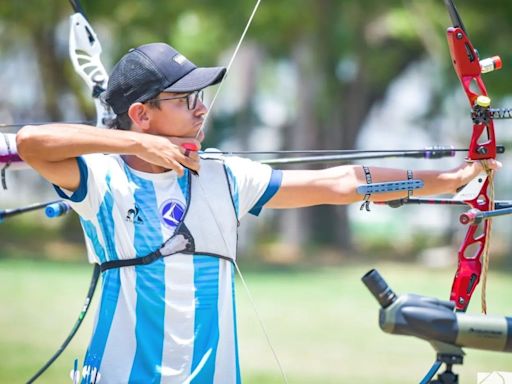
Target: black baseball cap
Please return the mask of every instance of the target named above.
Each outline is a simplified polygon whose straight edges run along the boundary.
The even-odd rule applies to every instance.
[[[102,97],[112,108],[117,115],[127,112],[131,104],[138,102],[142,102],[152,99],[162,92],[170,92],[183,93],[192,92],[219,83],[223,78],[226,72],[226,67],[198,67],[169,45],[164,43],[150,43],[129,50],[114,67],[110,76],[106,90]]]

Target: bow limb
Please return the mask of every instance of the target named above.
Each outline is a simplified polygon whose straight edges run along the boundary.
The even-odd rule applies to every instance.
[[[76,73],[82,78],[89,88],[94,101],[96,113],[96,126],[101,127],[106,127],[108,121],[112,119],[114,115],[109,106],[102,102],[100,98],[100,94],[106,87],[108,80],[108,75],[101,61],[100,57],[102,50],[101,45],[93,29],[87,20],[80,4],[79,0],[69,0],[76,13],[72,15],[70,21],[69,52],[70,58]],[[7,189],[5,172],[8,170],[20,170],[31,169],[28,165],[23,162],[17,154],[15,138],[15,134],[9,133],[2,133],[3,140],[0,140],[0,172],[1,182],[3,189]]]
[[[466,310],[474,290],[482,275],[483,279],[482,290],[482,310],[486,312],[485,295],[485,278],[488,262],[488,252],[490,240],[491,220],[487,220],[482,223],[472,225],[468,228],[463,242],[458,252],[458,267],[454,279],[451,291],[450,299],[455,302],[456,309],[460,311]],[[482,97],[486,98],[488,94],[482,78],[482,70],[478,54],[469,38],[453,0],[444,0],[454,26],[448,28],[447,37],[452,63],[473,111],[479,108],[489,108],[489,105],[482,105]],[[496,159],[496,143],[493,119],[473,119],[473,128],[468,151],[468,159],[474,161],[492,159]],[[488,170],[486,176],[481,177],[482,182],[478,193],[473,197],[464,201],[472,207],[484,212],[494,209],[493,172]]]
[[[114,116],[111,108],[101,101],[100,95],[106,88],[108,80],[108,75],[101,61],[100,57],[102,50],[101,45],[93,29],[88,22],[78,1],[69,0],[76,12],[70,17],[69,53],[70,58],[76,73],[84,80],[91,92],[94,102],[96,110],[96,126],[101,127],[106,127],[107,123]]]
[[[76,72],[77,72],[91,90],[94,99],[97,115],[97,126],[104,127],[108,119],[113,116],[111,110],[104,104],[100,101],[99,96],[108,82],[108,75],[100,59],[101,47],[94,31],[87,21],[81,8],[79,0],[69,0],[76,13],[71,16],[70,37],[69,43],[70,49],[70,57]],[[77,319],[67,337],[55,353],[50,358],[26,383],[30,384],[34,382],[54,363],[67,347],[79,329],[87,313],[97,286],[100,274],[100,269],[99,264],[94,264],[93,270],[89,287],[84,303]],[[72,371],[73,378],[81,375],[76,371]]]

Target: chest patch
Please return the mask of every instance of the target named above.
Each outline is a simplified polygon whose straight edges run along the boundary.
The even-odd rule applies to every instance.
[[[182,202],[175,200],[171,199],[166,201],[161,205],[160,210],[160,218],[164,225],[172,229],[176,227],[183,219],[185,211],[185,206]]]

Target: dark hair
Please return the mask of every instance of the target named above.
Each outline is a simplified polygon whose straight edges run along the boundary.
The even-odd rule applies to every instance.
[[[132,121],[127,112],[115,116],[116,117],[107,122],[107,127],[113,129],[126,130],[130,130],[132,125]],[[161,105],[160,100],[150,100],[144,103],[151,108],[160,109]]]

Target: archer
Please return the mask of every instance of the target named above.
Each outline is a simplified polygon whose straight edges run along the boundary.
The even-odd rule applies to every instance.
[[[57,124],[24,127],[17,134],[18,154],[53,185],[60,197],[67,200],[80,217],[90,258],[100,265],[103,275],[102,295],[96,323],[84,363],[86,382],[95,382],[89,377],[100,374],[102,383],[194,382],[227,384],[240,382],[234,295],[234,272],[236,265],[237,228],[240,219],[248,213],[258,214],[262,208],[296,208],[324,204],[336,205],[362,202],[394,200],[414,194],[418,196],[454,192],[483,171],[479,162],[465,163],[455,169],[444,171],[416,171],[347,165],[319,170],[276,170],[269,166],[238,157],[198,155],[204,135],[201,127],[208,110],[202,99],[204,88],[221,82],[227,70],[221,67],[198,67],[170,46],[154,42],[129,51],[113,69],[103,98],[112,108],[116,115],[110,131],[85,125]],[[390,181],[379,194],[370,187]],[[500,164],[491,160],[490,165],[495,170]]]

